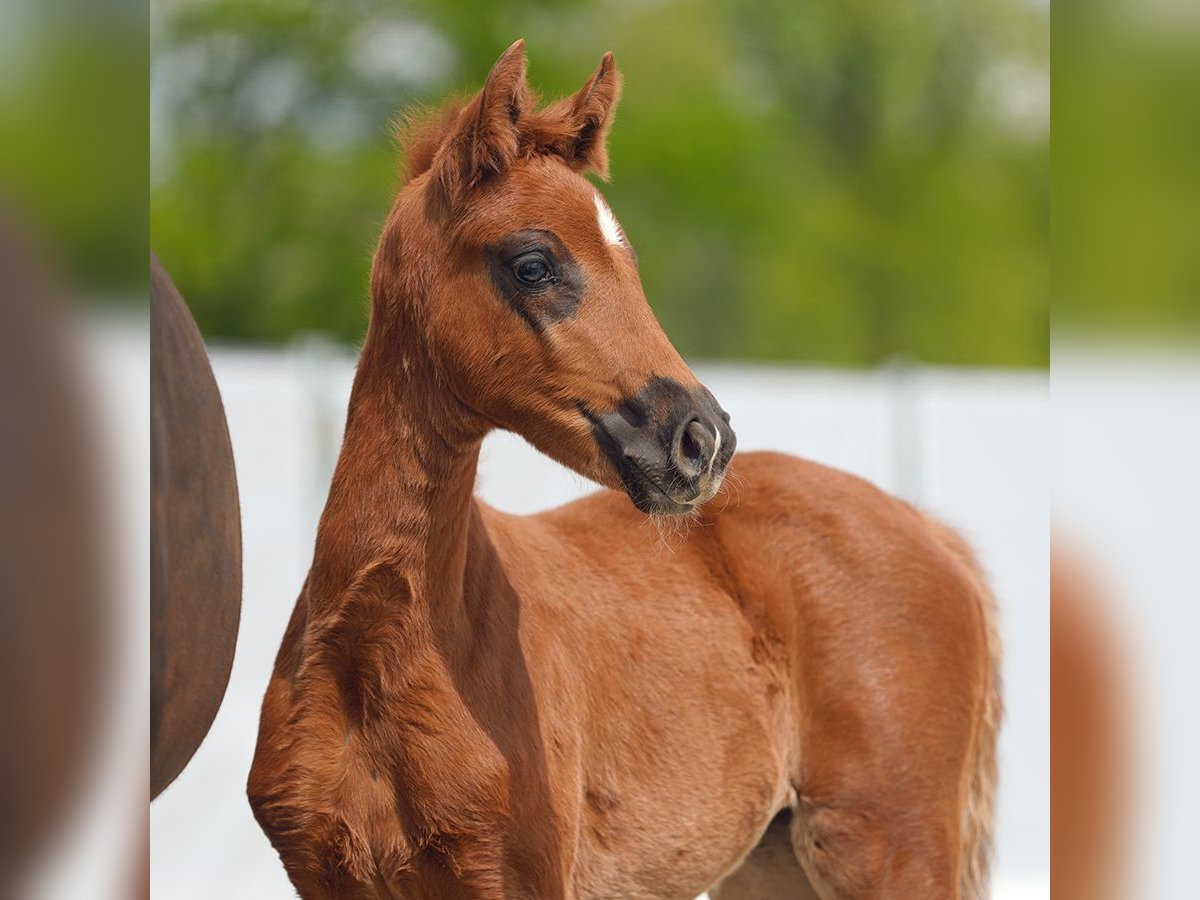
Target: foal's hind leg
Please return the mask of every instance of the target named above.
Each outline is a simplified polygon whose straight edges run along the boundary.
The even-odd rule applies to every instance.
[[[832,801],[832,805],[811,805],[803,800],[793,827],[793,845],[801,866],[820,900],[960,900],[958,850],[959,832],[957,808],[944,807],[940,810],[915,806],[906,811],[889,802],[841,805],[841,801]]]
[[[975,715],[970,655],[957,667],[938,661],[930,647],[920,657],[907,659],[903,677],[881,678],[874,685],[852,676],[843,691],[826,690],[808,712],[801,758],[793,784],[796,794],[791,838],[800,863],[821,900],[960,900],[963,828]],[[828,678],[825,686],[841,688],[836,678]],[[899,671],[901,665],[884,656],[884,662]]]
[[[789,825],[793,815],[784,811],[773,820],[760,841],[739,867],[708,892],[712,900],[819,900],[819,896],[813,889],[797,861]]]
[[[850,809],[817,808],[802,801],[799,814],[783,813],[775,818],[759,843],[741,865],[708,893],[713,900],[956,900],[960,897],[957,881],[955,855],[957,829],[950,818],[941,826],[935,818],[878,812],[861,812]]]

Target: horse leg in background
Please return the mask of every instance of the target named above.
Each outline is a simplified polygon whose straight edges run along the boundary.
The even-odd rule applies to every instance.
[[[819,900],[819,896],[811,886],[797,860],[793,847],[790,827],[793,816],[789,811],[784,811],[774,818],[760,841],[739,867],[708,892],[711,900]]]

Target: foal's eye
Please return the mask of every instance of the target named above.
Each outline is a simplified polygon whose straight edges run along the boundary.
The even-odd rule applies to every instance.
[[[536,286],[553,280],[551,271],[549,266],[542,256],[538,254],[527,254],[516,259],[512,265],[513,272],[518,281],[525,285]]]

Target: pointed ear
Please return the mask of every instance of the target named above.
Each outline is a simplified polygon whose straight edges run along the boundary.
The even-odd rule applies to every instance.
[[[481,92],[463,108],[445,140],[434,156],[432,168],[448,199],[452,200],[489,176],[507,168],[518,155],[520,139],[519,121],[529,110],[532,98],[527,84],[524,40],[517,40],[505,51],[494,65]]]
[[[542,117],[546,127],[546,141],[549,149],[561,156],[574,170],[593,170],[603,178],[608,178],[607,136],[614,117],[620,93],[620,79],[612,52],[608,52],[603,57],[596,71],[578,93],[554,104],[546,109]]]

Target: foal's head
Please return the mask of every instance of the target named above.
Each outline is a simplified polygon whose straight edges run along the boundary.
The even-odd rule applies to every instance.
[[[624,489],[640,510],[655,513],[684,513],[716,495],[736,442],[726,414],[691,372],[660,329],[641,288],[636,253],[604,199],[583,173],[607,174],[606,138],[619,94],[618,75],[610,53],[578,93],[539,110],[526,83],[523,42],[518,41],[498,60],[481,91],[468,102],[446,108],[411,129],[406,139],[408,180],[397,198],[377,250],[373,275],[373,339],[390,334],[442,389],[451,409],[471,428],[501,427],[521,434],[542,451],[598,482]]]

